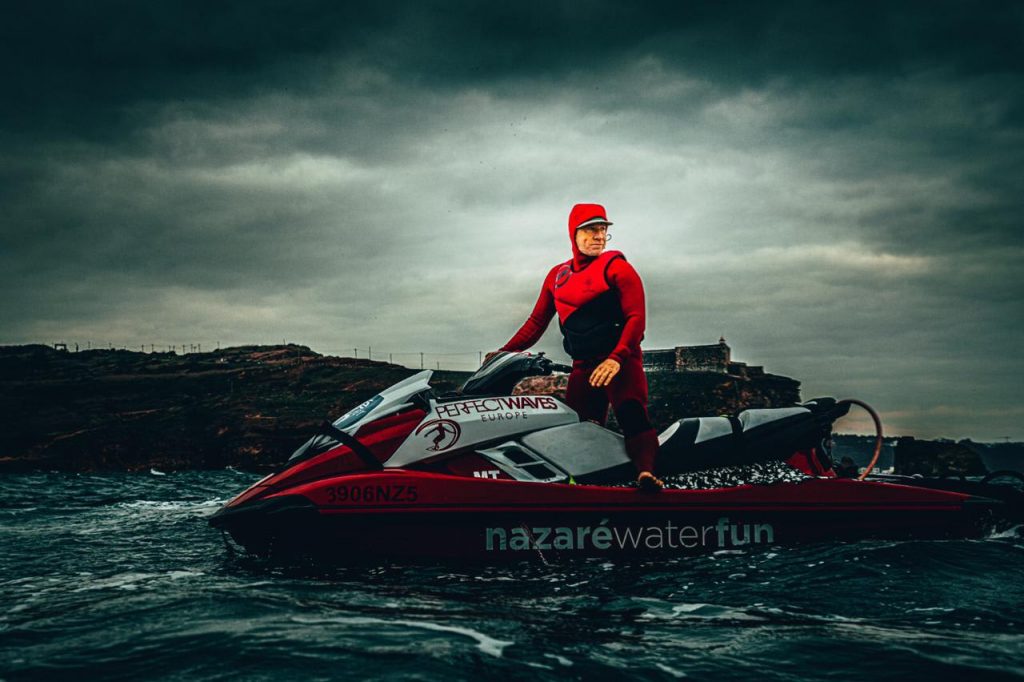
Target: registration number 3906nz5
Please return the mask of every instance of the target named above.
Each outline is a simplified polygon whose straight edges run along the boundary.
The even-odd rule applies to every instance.
[[[346,502],[352,502],[370,504],[385,502],[416,502],[418,498],[416,485],[405,485],[392,484],[388,485],[345,485],[326,487],[327,503]]]

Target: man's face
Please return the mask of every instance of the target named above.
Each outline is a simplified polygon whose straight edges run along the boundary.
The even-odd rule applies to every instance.
[[[576,230],[575,237],[578,250],[583,254],[589,257],[595,257],[601,254],[606,245],[607,239],[607,225],[591,225]]]

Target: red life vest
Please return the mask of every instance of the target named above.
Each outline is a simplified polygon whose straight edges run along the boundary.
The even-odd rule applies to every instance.
[[[625,320],[617,291],[613,289],[607,278],[607,269],[614,260],[625,256],[619,251],[605,251],[595,258],[583,270],[573,271],[573,260],[563,264],[555,274],[552,291],[566,352],[575,359],[588,359],[606,356],[614,349],[620,338]]]

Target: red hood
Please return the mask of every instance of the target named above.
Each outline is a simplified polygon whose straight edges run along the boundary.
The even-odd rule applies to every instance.
[[[575,238],[576,229],[582,224],[595,218],[602,218],[607,222],[607,214],[603,205],[591,203],[575,204],[570,213],[568,221],[568,231],[573,257],[573,266],[576,271],[589,264],[594,258],[582,254],[578,249]]]

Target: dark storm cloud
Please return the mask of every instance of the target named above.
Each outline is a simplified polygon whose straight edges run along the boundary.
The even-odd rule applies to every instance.
[[[981,8],[958,2],[887,3],[749,2],[681,3],[674,2],[431,3],[229,2],[224,3],[40,2],[8,7],[0,34],[0,62],[9,104],[2,112],[8,130],[69,133],[113,140],[132,122],[131,105],[174,100],[224,101],[273,88],[300,94],[315,90],[328,71],[324,59],[356,58],[406,82],[453,87],[476,84],[491,87],[505,80],[545,78],[557,80],[577,70],[600,71],[648,54],[719,83],[752,87],[781,76],[787,79],[893,74],[938,67],[958,73],[1020,73],[1024,65],[1021,5],[1014,3],[989,3]]]
[[[246,3],[155,3],[111,2],[91,4],[72,2],[23,3],[15,10],[8,9],[0,36],[3,41],[3,71],[12,106],[4,108],[6,125],[20,132],[38,130],[84,136],[109,142],[131,130],[131,104],[191,99],[218,102],[263,88],[277,65],[316,56],[338,45],[359,45],[359,36],[382,21],[369,5],[346,5],[339,3],[271,3],[260,9]],[[303,70],[277,74],[271,86],[306,86]]]
[[[542,273],[565,252],[564,210],[581,197],[604,199],[617,218],[616,242],[640,268],[649,290],[648,347],[710,342],[724,332],[741,358],[805,380],[805,395],[840,391],[872,398],[916,433],[957,435],[950,414],[976,407],[989,436],[1020,421],[1005,409],[1024,366],[1005,351],[1020,344],[1024,284],[1019,277],[1024,207],[1024,13],[1019,4],[911,3],[374,3],[68,3],[22,3],[0,23],[0,68],[7,106],[0,108],[0,281],[6,343],[69,335],[124,343],[298,340],[330,353],[373,343],[379,350],[469,352],[504,342],[529,310]],[[540,347],[559,352],[556,331]]]

